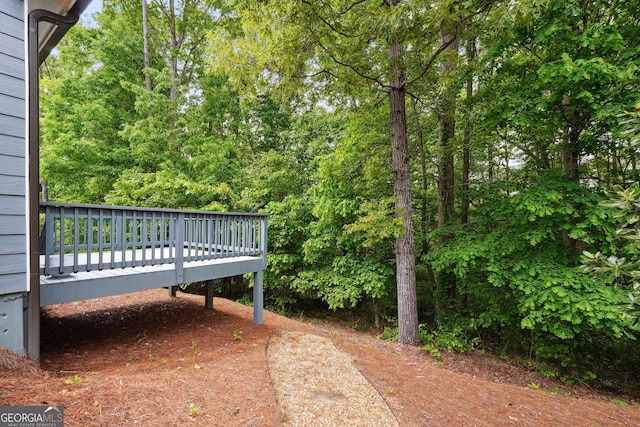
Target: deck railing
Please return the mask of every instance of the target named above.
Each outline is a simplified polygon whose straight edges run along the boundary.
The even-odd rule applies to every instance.
[[[40,271],[41,275],[62,275],[80,272],[175,263],[177,270],[181,270],[184,262],[209,260],[222,258],[251,256],[261,257],[266,265],[267,216],[258,214],[230,213],[93,205],[67,204],[44,202],[40,206],[42,229],[40,240],[40,252],[43,259]]]

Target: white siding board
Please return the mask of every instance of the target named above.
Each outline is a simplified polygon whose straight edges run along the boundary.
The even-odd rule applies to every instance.
[[[5,235],[0,237],[0,255],[21,254],[25,255],[26,251],[26,239],[24,235]]]
[[[2,174],[8,176],[24,176],[25,172],[25,166],[24,159],[17,157],[2,155],[0,153],[0,171],[2,171]],[[2,192],[0,184],[0,193]]]
[[[26,221],[24,215],[15,216],[5,215],[0,220],[0,239],[1,235],[5,235],[26,234]]]
[[[18,196],[0,195],[0,215],[23,215],[25,212],[25,197]]]
[[[26,273],[14,273],[12,274],[0,275],[0,295],[13,293],[26,291],[26,279],[27,277]]]

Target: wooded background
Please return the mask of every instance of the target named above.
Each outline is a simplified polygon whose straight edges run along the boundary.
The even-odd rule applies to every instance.
[[[640,3],[627,1],[537,0],[508,1],[328,0],[232,1],[200,0],[106,0],[92,27],[75,26],[41,69],[41,172],[53,201],[269,213],[269,263],[265,278],[265,296],[268,308],[297,314],[315,300],[334,310],[348,310],[388,328],[404,343],[464,351],[476,347],[495,348],[507,357],[523,357],[532,367],[576,381],[615,377],[618,385],[638,392],[637,305],[639,267],[638,117],[633,111],[640,98]]]

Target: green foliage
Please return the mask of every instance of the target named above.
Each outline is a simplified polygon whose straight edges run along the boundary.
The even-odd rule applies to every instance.
[[[241,297],[241,298],[236,300],[236,302],[246,306],[253,307],[253,301],[251,297],[247,294],[246,294]]]
[[[315,219],[309,223],[309,237],[303,244],[305,268],[292,283],[293,288],[301,292],[312,292],[327,303],[331,309],[356,306],[365,296],[376,300],[386,295],[393,282],[394,270],[389,266],[393,255],[393,241],[401,229],[401,224],[394,214],[393,201],[389,193],[391,189],[386,185],[391,179],[387,159],[389,147],[379,127],[376,114],[365,117],[353,116],[342,139],[337,140],[334,151],[322,157],[319,163],[319,182],[309,193]]]
[[[221,211],[230,211],[236,197],[231,188],[225,183],[215,186],[198,183],[193,181],[177,170],[164,170],[154,173],[143,173],[132,171],[125,172],[115,184],[113,190],[104,197],[107,204],[120,205],[199,209]]]
[[[393,327],[385,326],[383,330],[383,332],[378,335],[378,338],[381,339],[388,341],[398,341],[398,330],[397,326]]]
[[[640,192],[640,185],[636,182],[627,188],[617,186],[607,193],[608,199],[600,204],[615,211],[614,217],[619,226],[614,233],[618,244],[617,255],[605,256],[600,252],[592,253],[584,250],[582,260],[582,269],[604,279],[607,283],[611,283],[626,288],[628,292],[628,298],[621,307],[625,315],[631,319],[636,327],[640,324]]]
[[[606,228],[607,216],[597,204],[601,196],[574,183],[548,177],[545,181],[533,186],[521,189],[510,197],[493,200],[488,198],[478,210],[478,216],[486,221],[482,228],[476,225],[476,231],[484,228],[488,232],[461,234],[437,247],[428,255],[436,271],[451,271],[465,283],[462,291],[468,302],[468,315],[477,321],[479,327],[496,331],[513,345],[517,344],[534,356],[547,359],[554,359],[566,365],[572,364],[573,354],[588,337],[597,332],[620,338],[628,336],[628,325],[618,307],[624,296],[620,291],[590,277],[579,270],[579,248],[587,243],[603,245],[607,243]],[[577,240],[578,235],[585,240]]]
[[[188,0],[164,9],[154,2],[149,6],[150,34],[150,68],[144,69],[141,17],[139,3],[123,0],[106,3],[97,20],[99,28],[74,27],[59,47],[59,54],[49,57],[42,83],[42,178],[49,181],[50,199],[59,201],[225,210],[234,209],[240,189],[234,186],[238,171],[236,140],[241,119],[238,98],[224,76],[212,76],[204,73],[204,34],[215,26],[226,26],[233,22],[226,19],[227,7],[220,2],[204,2]],[[145,86],[145,73],[152,80],[151,91]]]
[[[312,208],[308,200],[291,195],[280,202],[273,201],[268,204],[265,210],[269,215],[269,223],[268,244],[269,250],[268,267],[265,273],[265,305],[279,312],[287,312],[291,306],[295,305],[297,295],[293,290],[293,284],[299,272],[303,270],[304,266],[303,244],[308,237],[308,225],[312,218],[311,212]]]
[[[189,412],[190,416],[198,416],[202,414],[201,409],[201,408],[194,403],[190,401],[189,406]]]
[[[631,35],[636,24],[637,6],[615,0],[589,2],[552,0],[547,2],[535,2],[527,20],[516,20],[508,24],[505,33],[512,35],[493,45],[484,60],[487,65],[497,61],[500,65],[495,73],[493,67],[486,68],[490,82],[479,90],[486,110],[482,112],[490,131],[496,129],[506,137],[500,142],[516,146],[526,154],[525,162],[538,169],[549,169],[558,161],[566,174],[575,166],[580,155],[596,153],[595,157],[580,157],[579,174],[595,175],[604,179],[617,179],[626,173],[625,157],[620,147],[626,142],[615,137],[619,131],[617,115],[632,105],[635,95],[629,88],[635,86],[640,72],[637,61],[640,56],[638,40]],[[605,151],[621,157],[621,164],[603,163]],[[576,179],[577,169],[570,174]]]
[[[50,198],[58,201],[95,203],[102,202],[105,194],[122,171],[131,166],[132,162],[128,152],[128,145],[118,136],[118,130],[125,124],[137,119],[134,108],[134,100],[119,82],[135,75],[134,55],[119,55],[132,49],[130,38],[115,37],[114,32],[126,19],[126,13],[112,21],[110,26],[98,29],[88,29],[81,26],[74,26],[58,47],[59,55],[48,57],[46,65],[47,73],[43,74],[41,81],[41,177],[49,182]]]
[[[300,291],[312,291],[320,298],[327,302],[328,306],[333,309],[348,307],[355,307],[365,294],[374,300],[386,295],[386,290],[393,274],[393,270],[381,263],[368,259],[361,260],[345,255],[334,259],[333,265],[322,268],[316,268],[301,272],[293,284],[294,288]]]
[[[64,384],[69,385],[78,385],[82,382],[82,378],[78,375],[77,374],[72,378],[68,378],[64,380]]]
[[[468,352],[476,348],[480,343],[480,338],[477,332],[474,322],[461,318],[453,318],[444,321],[439,324],[437,328],[430,329],[427,325],[420,325],[420,331],[421,341],[424,345],[423,350],[429,351],[434,358],[440,358],[434,355],[442,351],[454,351],[460,353]]]

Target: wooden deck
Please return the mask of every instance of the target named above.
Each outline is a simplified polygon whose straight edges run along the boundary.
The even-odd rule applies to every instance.
[[[40,306],[122,294],[156,288],[171,288],[180,284],[203,282],[250,273],[254,274],[254,323],[262,324],[263,288],[263,271],[266,267],[266,216],[262,215],[102,206],[42,203],[41,209],[43,228],[41,239],[40,272]],[[208,286],[205,306],[212,307],[212,287]]]

